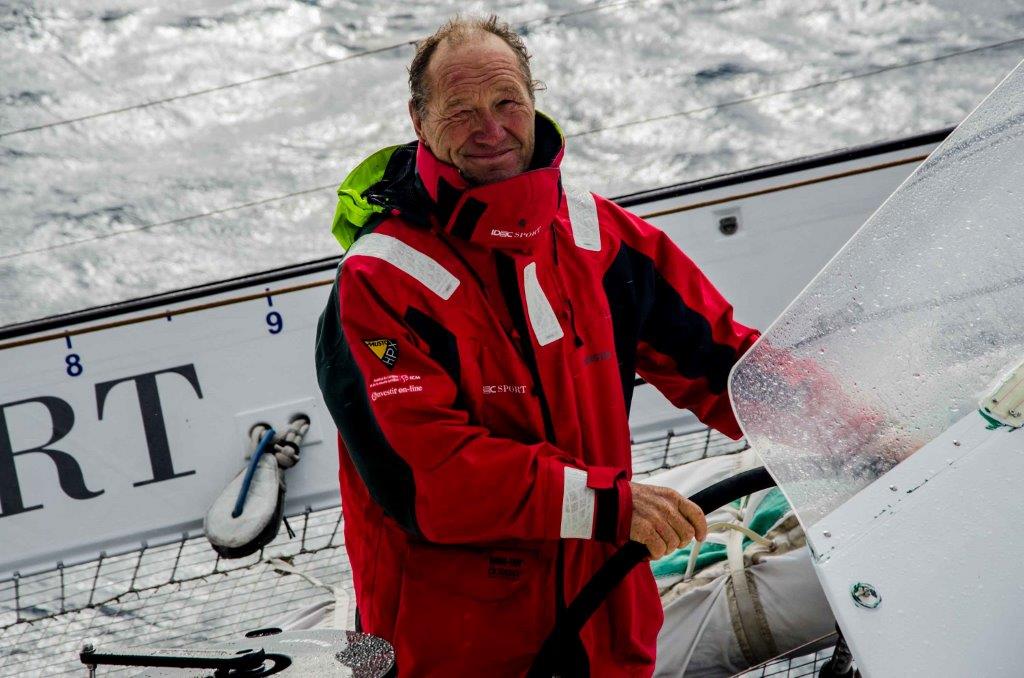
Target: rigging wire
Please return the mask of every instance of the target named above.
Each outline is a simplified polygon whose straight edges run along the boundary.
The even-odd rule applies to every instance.
[[[271,73],[244,80],[138,103],[119,108],[106,110],[85,115],[7,131],[0,132],[0,138],[4,138],[30,132],[91,120],[177,101],[235,88],[280,77],[288,76],[322,67],[393,50],[416,43],[410,40],[360,52],[291,69]]]
[[[119,230],[39,248],[0,255],[0,261],[26,255],[42,253],[75,245],[84,244],[119,236],[145,231],[156,228],[178,224],[248,208],[273,203],[308,194],[336,188],[336,184],[329,184],[300,190],[281,195],[230,206],[223,208],[149,224],[145,224],[132,228]]]
[[[920,59],[829,79],[790,89],[761,93],[694,109],[685,110],[568,134],[566,138],[576,138],[601,132],[660,121],[773,97],[808,91],[820,87],[872,76],[879,74],[984,51],[1002,48],[1014,44],[1024,42],[1024,37],[1021,37],[948,53],[925,59]],[[0,255],[0,261],[33,254],[37,254],[161,227],[183,223],[230,212],[289,199],[295,197],[335,188],[336,184],[332,183],[218,209],[168,220],[59,243],[43,247]]]
[[[690,109],[600,127],[573,133],[568,137],[580,137],[601,132],[620,129],[678,117],[682,117],[719,109],[777,96],[804,92],[810,90],[924,64],[984,51],[999,49],[1014,44],[1024,42],[1024,37],[1020,37],[945,54],[933,57],[880,67],[876,69],[815,82],[795,88],[762,93]]]
[[[407,46],[413,46],[424,38],[417,38],[375,48],[294,68],[269,73],[256,77],[142,102],[122,107],[12,130],[0,132],[0,138],[4,138],[30,132],[37,131],[110,116],[201,96],[278,78],[285,77],[336,64],[400,49]],[[616,9],[644,2],[648,0],[619,0],[615,2],[599,4],[558,14],[545,16],[515,24],[518,29],[555,22],[565,18],[608,9]]]

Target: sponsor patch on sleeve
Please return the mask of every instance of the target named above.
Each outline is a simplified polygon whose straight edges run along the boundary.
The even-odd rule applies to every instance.
[[[389,370],[393,369],[399,357],[399,350],[397,340],[386,338],[376,338],[378,339],[364,340],[363,342],[370,350]]]
[[[371,400],[375,402],[379,399],[399,395],[421,393],[424,389],[421,375],[400,373],[377,377],[368,386]]]

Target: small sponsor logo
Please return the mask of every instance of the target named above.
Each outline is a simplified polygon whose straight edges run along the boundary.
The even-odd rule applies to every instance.
[[[513,239],[531,238],[537,235],[541,229],[538,226],[538,228],[528,232],[520,231],[514,231],[495,228],[491,230],[491,235],[495,237]]]
[[[403,373],[375,377],[368,387],[370,393],[371,401],[375,402],[379,399],[397,395],[411,394],[423,392],[422,375]]]
[[[379,338],[370,340],[364,340],[364,343],[379,360],[389,369],[393,369],[399,357],[399,348],[396,340],[387,338]]]
[[[605,351],[603,352],[597,353],[586,356],[583,361],[583,365],[589,365],[593,363],[603,361],[608,359],[612,357],[612,353],[609,351]]]
[[[497,555],[493,555],[489,557],[488,570],[488,576],[492,578],[501,579],[512,581],[518,580],[523,574],[525,563],[522,558]]]
[[[375,402],[379,399],[397,395],[420,393],[424,390],[423,386],[413,384],[406,386],[397,386],[389,388],[374,390],[370,392],[371,401]]]
[[[369,388],[375,388],[398,383],[405,384],[411,382],[417,382],[422,379],[421,375],[402,373],[394,374],[376,377],[369,385]]]
[[[503,384],[501,385],[483,385],[482,390],[485,395],[491,395],[503,393],[509,393],[522,395],[527,393],[527,387],[523,385]]]

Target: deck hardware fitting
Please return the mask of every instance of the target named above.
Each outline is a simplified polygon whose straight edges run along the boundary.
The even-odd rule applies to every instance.
[[[872,585],[867,583],[857,582],[851,586],[850,593],[855,604],[866,609],[875,609],[881,604],[881,595]]]

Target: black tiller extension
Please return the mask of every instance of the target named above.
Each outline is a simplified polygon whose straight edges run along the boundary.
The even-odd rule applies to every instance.
[[[649,555],[647,548],[639,542],[631,541],[622,547],[604,564],[584,586],[574,600],[567,606],[561,620],[544,642],[528,674],[528,678],[550,678],[557,669],[557,660],[568,639],[576,637],[593,614],[608,596],[629,573]],[[744,496],[775,486],[775,482],[764,467],[745,471],[714,484],[689,497],[705,514]]]

